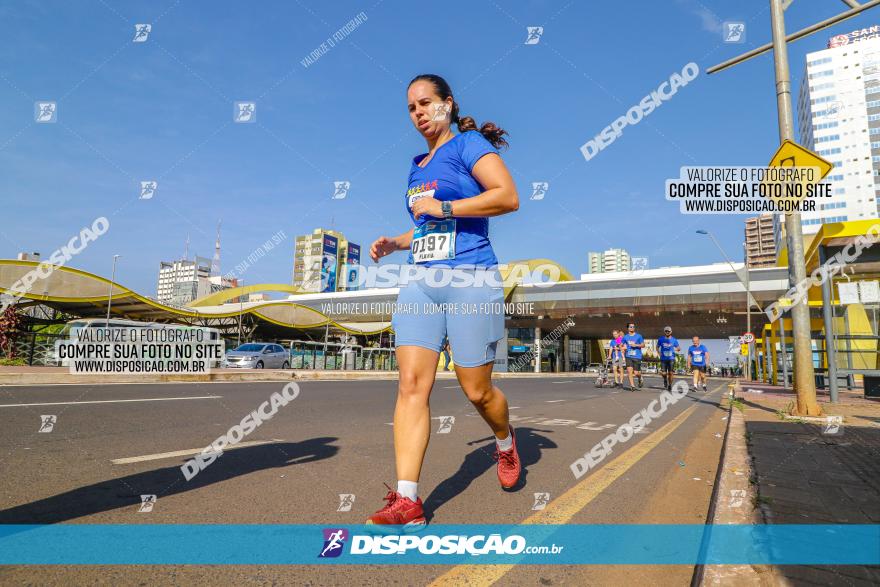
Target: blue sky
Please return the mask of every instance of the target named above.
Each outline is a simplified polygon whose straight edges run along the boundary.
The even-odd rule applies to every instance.
[[[520,211],[492,221],[491,235],[499,260],[550,257],[577,273],[586,272],[587,251],[619,246],[649,258],[652,267],[721,261],[720,254],[696,228],[712,229],[730,255],[739,258],[744,216],[684,216],[663,197],[663,183],[683,165],[765,165],[778,144],[772,61],[768,54],[711,77],[701,70],[769,40],[768,0],[601,3],[481,0],[438,4],[402,2],[269,2],[263,3],[84,0],[80,2],[9,2],[0,6],[0,194],[0,258],[11,258],[22,249],[47,255],[100,215],[110,218],[111,230],[69,264],[109,277],[113,254],[121,254],[117,280],[153,296],[159,261],[181,257],[189,233],[191,253],[211,257],[217,219],[223,219],[223,272],[230,270],[280,229],[290,238],[243,274],[246,283],[291,281],[294,235],[332,226],[365,247],[380,234],[397,234],[409,228],[402,202],[411,157],[427,149],[406,115],[405,85],[417,73],[432,72],[448,78],[464,114],[496,122],[510,132],[511,149],[503,154],[521,193]],[[700,65],[701,75],[589,162],[578,148],[691,60]],[[799,88],[805,53],[824,48],[829,35],[880,22],[880,13],[863,15],[790,45],[794,89]],[[842,2],[802,0],[787,11],[790,32],[846,9]],[[299,62],[361,11],[368,19],[307,69]],[[254,100],[258,107],[256,124],[232,124],[233,101]],[[58,101],[58,123],[37,125],[32,114],[35,100]],[[746,44],[722,43],[721,21],[745,21]],[[140,180],[160,182],[154,199],[137,200]],[[545,200],[529,201],[532,181],[550,181]],[[544,26],[544,35],[537,45],[525,45],[526,26]],[[135,23],[153,24],[146,43],[132,43]],[[348,199],[330,198],[335,180],[352,182]]]

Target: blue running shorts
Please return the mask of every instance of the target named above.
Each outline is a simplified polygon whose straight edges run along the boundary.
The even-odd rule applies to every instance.
[[[504,293],[500,274],[496,268],[418,267],[418,274],[401,287],[392,319],[392,326],[395,332],[395,346],[419,346],[439,353],[444,337],[448,336],[454,363],[462,367],[477,367],[494,361],[497,342],[505,336],[504,321]]]

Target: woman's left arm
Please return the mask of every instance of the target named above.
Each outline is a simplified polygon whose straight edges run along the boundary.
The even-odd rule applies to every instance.
[[[480,158],[474,166],[472,172],[474,177],[486,190],[477,196],[453,201],[453,217],[488,217],[501,215],[518,210],[519,206],[519,200],[515,184],[508,170],[501,157],[494,153],[490,153]]]

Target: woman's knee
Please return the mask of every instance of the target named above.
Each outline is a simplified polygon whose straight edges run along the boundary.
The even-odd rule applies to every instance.
[[[399,376],[398,397],[408,400],[422,400],[426,401],[430,392],[430,387],[424,379],[419,377],[415,372],[400,372]]]
[[[494,390],[490,379],[489,381],[464,384],[462,384],[462,388],[468,400],[475,404],[487,403],[491,399],[493,391]]]

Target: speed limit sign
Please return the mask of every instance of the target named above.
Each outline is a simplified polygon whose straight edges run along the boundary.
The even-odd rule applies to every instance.
[[[745,344],[749,344],[753,342],[754,342],[755,338],[754,334],[749,332],[748,332],[742,335],[742,342]]]

